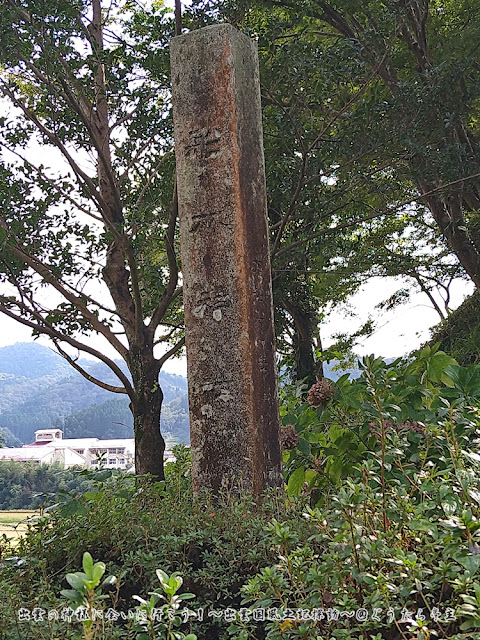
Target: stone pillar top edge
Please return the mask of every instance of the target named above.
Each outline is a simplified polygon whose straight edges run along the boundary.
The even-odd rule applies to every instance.
[[[178,42],[183,39],[194,37],[198,35],[205,34],[209,31],[229,31],[233,34],[238,38],[244,39],[251,43],[255,43],[255,40],[254,40],[229,23],[220,23],[218,24],[210,25],[181,34],[173,37],[170,42],[172,44]]]

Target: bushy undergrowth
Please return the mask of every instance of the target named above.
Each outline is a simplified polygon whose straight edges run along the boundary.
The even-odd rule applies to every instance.
[[[190,478],[188,455],[177,449],[177,462],[170,467],[166,483],[139,483],[129,476],[113,477],[98,483],[94,490],[73,498],[71,503],[34,526],[15,549],[4,548],[4,555],[15,554],[21,562],[3,562],[0,604],[3,616],[0,626],[5,638],[16,637],[14,630],[18,624],[13,613],[22,607],[59,610],[66,602],[59,597],[59,591],[66,586],[64,575],[80,568],[83,553],[88,550],[94,558],[105,562],[108,573],[116,575],[118,580],[109,606],[125,611],[135,605],[134,595],[145,596],[157,582],[156,569],[162,569],[169,574],[178,570],[183,577],[185,589],[195,594],[195,607],[218,610],[241,604],[240,588],[248,576],[254,576],[259,567],[271,564],[275,559],[265,527],[265,522],[281,513],[292,522],[299,513],[286,509],[276,496],[266,496],[262,507],[254,510],[252,500],[247,496],[240,500],[227,494],[215,502],[206,496],[193,502]],[[62,620],[50,622],[59,629],[54,637],[48,625],[26,621],[21,623],[22,638],[77,637],[74,630],[68,631]],[[217,638],[221,636],[221,621],[206,615],[199,637]],[[120,619],[106,637],[121,637],[126,630]],[[305,522],[305,540],[309,536]]]
[[[435,638],[480,639],[480,485],[479,481],[480,367],[461,368],[446,354],[427,347],[413,362],[387,365],[380,359],[365,358],[360,380],[341,378],[331,390],[324,384],[309,395],[310,404],[301,399],[306,395],[289,390],[282,410],[284,425],[288,425],[284,443],[292,448],[284,452],[287,487],[286,500],[270,494],[257,508],[248,496],[225,495],[216,503],[207,494],[194,501],[191,492],[188,453],[179,449],[176,463],[170,467],[166,484],[142,484],[126,477],[108,478],[33,528],[15,550],[4,548],[4,556],[15,554],[18,560],[3,562],[0,581],[1,638],[86,638],[84,626],[59,620],[19,621],[15,612],[22,607],[60,610],[68,604],[59,594],[66,587],[65,574],[79,571],[85,550],[105,563],[107,573],[118,576],[117,584],[105,589],[101,607],[124,613],[140,602],[145,611],[153,605],[148,595],[157,588],[159,576],[179,572],[183,579],[180,591],[194,594],[187,606],[196,612],[175,633],[195,633],[199,639],[308,640],[431,640]],[[122,619],[96,624],[96,638],[166,638],[160,622],[155,626]],[[203,608],[203,620],[198,619],[199,608]]]
[[[72,492],[84,492],[90,488],[90,483],[88,477],[81,474],[79,468],[65,469],[58,464],[45,465],[34,462],[20,462],[8,460],[0,460],[0,509],[4,510],[27,509],[36,509],[49,504],[61,493],[68,494]]]

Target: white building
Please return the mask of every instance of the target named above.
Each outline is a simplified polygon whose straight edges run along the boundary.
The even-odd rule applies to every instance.
[[[59,429],[43,429],[35,431],[35,441],[20,448],[0,448],[0,459],[7,459],[19,461],[34,461],[45,464],[57,463],[66,468],[74,466],[82,466],[92,468],[102,467],[112,469],[134,470],[135,447],[134,439],[119,439],[101,440],[97,438],[87,438],[63,439],[63,432]],[[171,451],[165,451],[165,461],[170,461],[174,459]]]
[[[12,460],[22,462],[32,461],[44,464],[52,464],[56,463],[65,468],[68,468],[76,465],[85,466],[85,459],[74,451],[67,448],[59,448],[52,446],[44,446],[40,448],[28,448],[28,445],[21,448],[0,448],[0,460]]]

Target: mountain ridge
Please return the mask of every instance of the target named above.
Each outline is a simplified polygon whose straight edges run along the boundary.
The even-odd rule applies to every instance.
[[[58,427],[66,431],[65,437],[84,437],[83,433],[97,437],[133,437],[133,422],[128,405],[128,397],[111,393],[88,381],[52,350],[37,343],[19,343],[0,348],[0,427],[6,428],[22,443],[33,442],[35,429]],[[161,372],[159,382],[164,394],[161,422],[162,434],[171,442],[189,442],[187,382],[183,376]],[[83,359],[79,362],[89,374],[108,383],[118,384],[116,377],[104,363]],[[118,362],[122,368],[126,373],[126,364]]]

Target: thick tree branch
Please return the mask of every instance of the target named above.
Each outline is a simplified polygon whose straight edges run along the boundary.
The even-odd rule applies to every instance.
[[[53,339],[67,343],[71,346],[83,352],[88,353],[104,363],[114,372],[124,385],[126,393],[132,398],[136,397],[134,391],[128,379],[116,363],[97,350],[89,346],[84,344],[72,337],[57,331],[40,316],[38,322],[33,322],[11,310],[12,304],[20,308],[23,306],[21,303],[12,301],[4,296],[0,296],[0,312],[37,332],[48,336]],[[27,313],[35,315],[36,311],[26,308],[23,310]]]
[[[59,353],[69,364],[87,380],[104,389],[111,392],[121,394],[127,394],[127,390],[123,387],[119,387],[111,385],[102,381],[87,373],[78,363],[78,362],[62,349],[58,341],[54,339],[51,339],[55,345],[55,347]]]
[[[167,254],[169,269],[169,279],[165,291],[154,312],[148,327],[150,338],[153,341],[156,329],[167,311],[168,308],[175,296],[178,280],[178,268],[174,244],[175,231],[178,214],[178,199],[177,186],[175,181],[173,199],[168,224],[167,230],[164,241]]]

